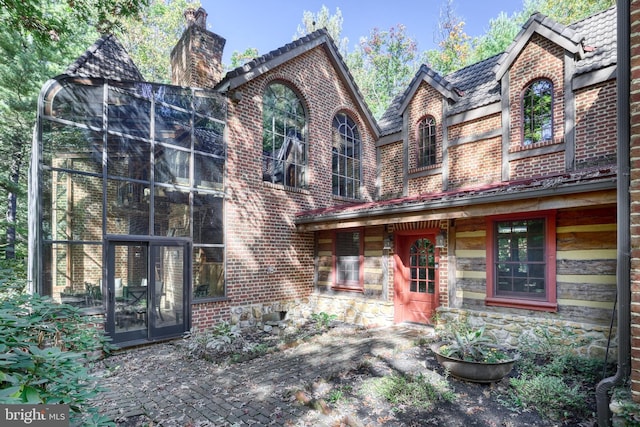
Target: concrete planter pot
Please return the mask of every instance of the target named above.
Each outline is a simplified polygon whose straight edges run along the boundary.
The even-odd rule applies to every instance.
[[[517,356],[507,360],[494,363],[469,361],[458,359],[443,355],[438,349],[447,343],[441,343],[432,344],[431,348],[435,355],[438,362],[444,368],[452,375],[457,378],[467,381],[481,383],[490,383],[499,381],[510,373],[517,359]]]

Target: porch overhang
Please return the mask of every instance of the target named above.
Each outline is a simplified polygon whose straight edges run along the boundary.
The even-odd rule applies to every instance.
[[[408,198],[346,206],[315,213],[300,213],[295,222],[297,230],[301,232],[308,232],[332,229],[336,229],[448,219],[480,217],[513,213],[609,205],[615,205],[617,201],[616,190],[616,175],[600,180],[586,183],[582,182],[546,187],[520,190],[512,192],[507,189],[493,194],[480,193],[453,197],[450,193],[444,193],[435,197],[415,198]]]

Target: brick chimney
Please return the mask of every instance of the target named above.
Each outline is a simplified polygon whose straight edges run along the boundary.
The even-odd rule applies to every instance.
[[[207,88],[213,88],[222,78],[223,72],[222,59],[223,51],[226,40],[214,33],[206,29],[207,12],[201,6],[198,10],[188,9],[184,12],[186,23],[186,28],[173,50],[170,58],[171,62],[172,84],[184,86]]]

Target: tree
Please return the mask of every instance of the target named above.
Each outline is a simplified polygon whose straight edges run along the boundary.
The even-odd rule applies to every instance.
[[[241,53],[237,51],[234,51],[231,56],[231,63],[228,69],[234,69],[259,56],[258,50],[255,48],[248,48],[243,52]]]
[[[434,49],[426,52],[426,56],[427,62],[431,68],[444,75],[468,65],[471,58],[471,51],[470,38],[464,31],[464,21],[454,13],[453,0],[447,0],[446,5],[440,10],[440,18],[438,24],[437,42],[439,49]]]
[[[342,38],[341,36],[343,25],[343,17],[340,9],[337,7],[335,15],[331,15],[329,9],[323,5],[320,11],[315,14],[309,11],[303,11],[302,25],[298,25],[297,32],[293,38],[296,39],[311,33],[321,28],[325,28],[337,46],[340,52],[343,56],[347,56],[348,42],[348,38]]]
[[[147,4],[148,0],[49,0],[44,8],[41,1],[33,0],[0,0],[3,13],[3,24],[16,30],[23,35],[29,35],[41,42],[57,41],[65,34],[73,33],[76,26],[80,23],[88,24],[103,34],[110,32],[119,25],[122,18],[134,16]]]
[[[396,95],[405,89],[420,66],[417,55],[417,44],[412,38],[406,35],[406,27],[400,24],[385,31],[381,31],[377,28],[372,29],[369,38],[361,38],[359,45],[353,53],[349,54],[346,61],[364,97],[375,117],[380,117]]]
[[[146,80],[163,83],[170,83],[171,79],[170,58],[170,53],[183,33],[185,26],[184,11],[189,8],[197,9],[201,6],[199,1],[181,0],[150,0],[149,5],[142,9],[140,17],[133,16],[125,18],[115,33],[118,39],[123,45]]]
[[[126,0],[72,1],[50,0],[44,10],[39,2],[28,0],[0,0],[0,55],[3,59],[0,64],[0,169],[7,172],[0,179],[0,190],[6,203],[6,219],[0,226],[5,236],[4,246],[5,257],[10,259],[16,257],[16,243],[21,244],[20,236],[26,229],[26,206],[25,199],[27,183],[25,169],[26,158],[31,142],[37,109],[37,98],[43,84],[51,77],[60,73],[82,53],[99,35],[97,29],[103,31],[114,27],[123,16],[135,15],[140,5],[146,3]],[[21,257],[26,253],[25,246],[21,245],[17,251]]]
[[[503,11],[496,19],[490,20],[488,31],[483,35],[474,39],[471,64],[505,51],[531,15],[537,11],[564,25],[568,25],[611,7],[615,4],[615,0],[564,0],[559,2],[555,0],[526,0],[523,5],[523,10],[508,17]]]

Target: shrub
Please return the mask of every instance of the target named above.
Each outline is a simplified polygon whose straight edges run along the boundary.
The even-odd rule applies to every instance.
[[[89,400],[97,395],[99,390],[89,377],[88,364],[110,349],[104,333],[92,326],[94,319],[83,316],[77,308],[55,303],[49,298],[26,293],[24,282],[6,279],[7,272],[3,270],[0,280],[0,375],[0,403],[7,404],[20,403],[25,404],[66,404],[70,406],[72,420],[79,420],[84,416],[91,417],[93,424],[102,422],[95,409],[89,405]]]
[[[408,406],[421,409],[429,409],[433,406],[435,402],[443,400],[449,402],[454,400],[455,395],[445,380],[437,380],[431,381],[421,373],[416,376],[400,375],[392,375],[379,378],[372,380],[371,387],[373,392],[395,405],[404,406]]]
[[[531,408],[535,409],[543,416],[553,419],[559,419],[565,416],[569,412],[575,412],[579,413],[585,410],[585,406],[586,394],[580,390],[579,384],[570,388],[561,378],[555,376],[539,375],[530,378],[526,375],[523,375],[518,378],[511,378],[510,383],[513,388],[509,393],[511,397],[511,401],[518,407],[523,408]]]

